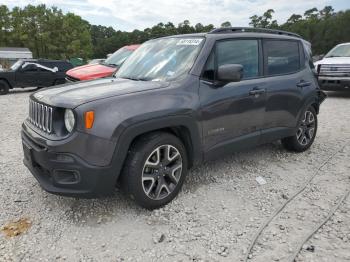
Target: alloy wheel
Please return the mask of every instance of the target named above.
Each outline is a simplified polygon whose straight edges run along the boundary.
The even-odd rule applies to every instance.
[[[144,192],[148,197],[154,200],[159,200],[163,199],[173,192],[177,185],[181,177],[182,173],[182,158],[180,153],[178,149],[171,145],[161,145],[156,148],[147,158],[142,171],[142,184]]]
[[[312,140],[315,134],[315,128],[316,124],[315,122],[315,118],[314,114],[310,111],[307,110],[304,114],[304,118],[302,120],[296,135],[298,142],[303,146],[305,146],[309,144]]]

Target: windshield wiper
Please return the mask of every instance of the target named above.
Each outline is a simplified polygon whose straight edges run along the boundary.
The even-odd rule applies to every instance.
[[[109,64],[105,63],[107,65],[114,66],[115,67],[119,67],[120,65],[112,63],[107,63]]]
[[[126,77],[121,77],[119,78],[126,79],[136,81],[149,81],[149,79],[145,78],[140,78]]]

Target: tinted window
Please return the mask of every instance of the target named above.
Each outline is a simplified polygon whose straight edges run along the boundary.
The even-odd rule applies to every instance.
[[[37,72],[37,66],[34,64],[25,64],[22,66],[22,70],[26,72]]]
[[[203,72],[203,78],[209,80],[214,80],[215,78],[215,59],[214,61],[215,56],[215,52],[213,51],[212,51],[206,63],[206,65]]]
[[[258,54],[258,40],[230,40],[228,41],[221,41],[217,43],[217,67],[226,64],[239,64],[243,65],[243,78],[250,78],[257,77],[259,72],[258,67],[259,69]]]
[[[265,60],[267,72],[267,75],[271,76],[272,75],[277,75],[291,73],[298,71],[300,68],[300,63],[299,46],[297,41],[270,40],[264,41]]]

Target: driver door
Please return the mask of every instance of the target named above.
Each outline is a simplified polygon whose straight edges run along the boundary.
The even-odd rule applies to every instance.
[[[261,48],[260,41],[256,39],[231,39],[217,42],[213,51],[209,57],[201,78],[199,91],[201,106],[201,116],[203,131],[203,144],[206,154],[205,158],[214,158],[221,153],[224,153],[255,145],[259,143],[260,133],[263,123],[266,96],[264,84],[261,83],[262,68],[261,59]],[[219,85],[215,85],[218,66],[226,64],[241,64],[243,67],[243,77],[241,81],[237,82],[223,83]]]
[[[29,63],[24,63],[16,72],[16,78],[17,86],[22,87],[37,87],[38,83],[38,69],[36,65],[37,64]]]

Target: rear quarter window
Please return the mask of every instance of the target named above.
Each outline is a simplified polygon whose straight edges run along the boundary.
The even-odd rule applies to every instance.
[[[264,61],[265,73],[269,76],[287,74],[296,72],[300,70],[300,58],[299,45],[298,41],[286,40],[264,40]]]

